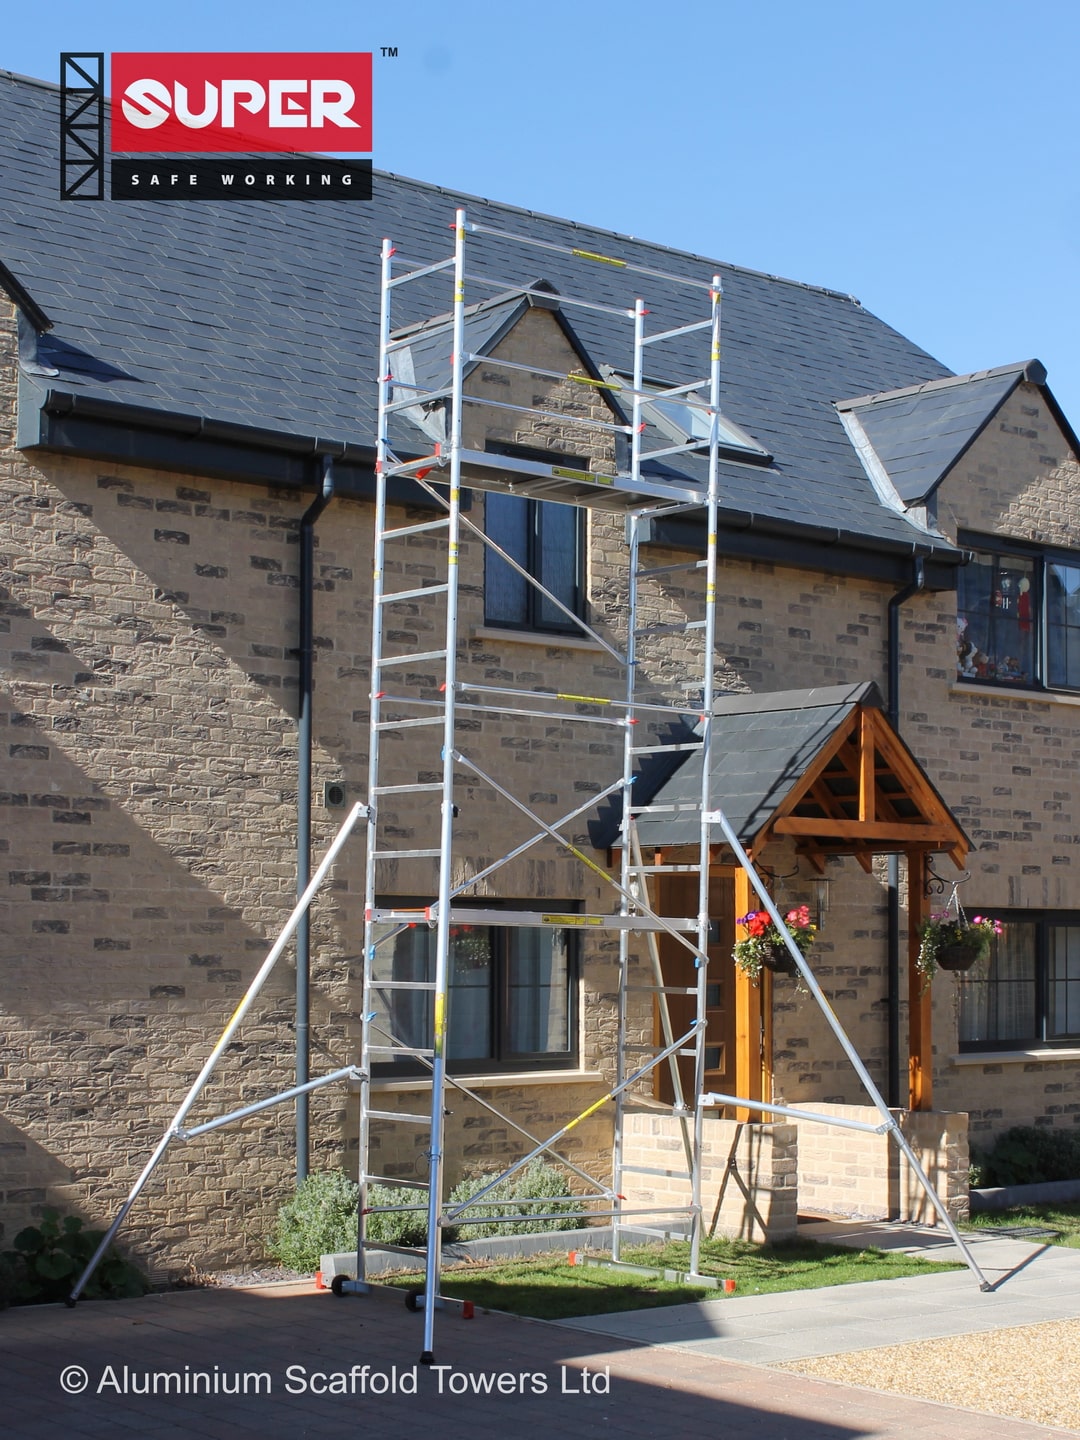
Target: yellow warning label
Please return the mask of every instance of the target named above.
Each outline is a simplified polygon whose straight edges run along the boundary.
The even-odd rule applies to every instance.
[[[575,383],[616,392],[623,388],[615,382],[595,379],[591,377],[575,373],[567,373],[566,379]]]
[[[576,257],[587,259],[600,263],[608,264],[621,268],[626,268],[627,262],[623,260],[606,256],[602,254],[578,249],[573,249],[571,253]]]
[[[614,476],[553,466],[551,472],[554,477],[578,480],[601,485],[611,485],[614,481]]]
[[[602,926],[604,917],[575,914],[568,915],[551,914],[541,914],[541,923],[546,924],[581,927],[586,926]]]

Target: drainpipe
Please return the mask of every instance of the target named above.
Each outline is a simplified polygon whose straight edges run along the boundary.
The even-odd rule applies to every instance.
[[[899,856],[891,853],[888,857],[887,886],[887,949],[888,1105],[897,1109],[903,1102],[900,1036],[900,937]],[[919,557],[914,560],[913,579],[892,596],[888,602],[887,647],[888,696],[887,715],[894,729],[899,731],[900,701],[900,609],[912,597],[923,590],[925,582],[924,561]]]
[[[334,462],[331,456],[322,456],[320,490],[300,521],[299,590],[300,594],[297,837],[297,896],[303,893],[310,881],[310,861],[313,740],[312,736],[314,580],[314,524],[334,495]],[[310,917],[305,911],[296,929],[296,999],[295,1022],[296,1054],[296,1086],[304,1085],[310,1078],[310,1048],[309,1041]],[[309,1096],[306,1092],[296,1099],[296,1176],[298,1184],[307,1177],[309,1168]]]

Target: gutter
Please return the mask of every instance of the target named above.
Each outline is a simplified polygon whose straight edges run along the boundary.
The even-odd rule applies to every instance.
[[[314,642],[314,525],[335,495],[334,457],[321,457],[321,487],[301,519],[299,542],[299,688],[297,822],[297,897],[302,896],[310,881],[313,728],[312,721]],[[310,912],[305,910],[296,929],[296,1009],[295,1014],[296,1086],[306,1085],[310,1077]],[[310,1151],[309,1126],[309,1093],[305,1092],[296,1099],[296,1175],[298,1184],[308,1176]]]
[[[896,1109],[902,1102],[900,1031],[900,937],[899,856],[891,853],[887,858],[887,1005],[888,1105]],[[899,733],[900,693],[900,608],[925,587],[925,566],[921,556],[913,562],[913,578],[890,598],[887,609],[887,666],[888,696],[886,714],[893,728]],[[909,872],[909,886],[914,882]]]

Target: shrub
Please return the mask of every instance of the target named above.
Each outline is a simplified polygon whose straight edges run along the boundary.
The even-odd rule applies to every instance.
[[[567,1196],[567,1181],[563,1172],[537,1158],[520,1171],[494,1188],[483,1203],[464,1212],[462,1219],[514,1214],[523,1216],[520,1221],[490,1220],[476,1224],[462,1224],[462,1234],[465,1239],[528,1233],[546,1233],[576,1228],[585,1212],[578,1201],[551,1198],[547,1205],[519,1205],[515,1201]],[[482,1189],[493,1178],[491,1173],[463,1179],[450,1194],[450,1205],[459,1204]],[[561,1218],[551,1220],[535,1220],[538,1214],[555,1214]]]
[[[312,1272],[318,1267],[322,1255],[347,1251],[356,1247],[356,1219],[358,1187],[342,1170],[311,1173],[298,1187],[295,1194],[280,1207],[274,1229],[266,1244],[270,1255],[284,1265],[299,1272]]]
[[[998,1136],[990,1148],[973,1156],[972,1183],[979,1187],[990,1187],[1042,1183],[1080,1178],[1080,1133],[1069,1133],[1044,1127],[1020,1126],[1011,1129]]]
[[[46,1208],[39,1225],[26,1227],[15,1236],[12,1249],[0,1257],[0,1305],[6,1300],[27,1304],[56,1302],[66,1298],[104,1236],[104,1231],[84,1230],[84,1222],[77,1216],[61,1217],[56,1209]],[[146,1293],[150,1286],[140,1270],[111,1247],[102,1258],[82,1293],[87,1298],[132,1298]]]
[[[355,1252],[358,1186],[341,1171],[312,1173],[281,1207],[266,1249],[280,1263],[302,1273],[316,1270],[323,1254]],[[517,1214],[523,1218],[516,1221],[489,1221],[475,1225],[444,1227],[443,1242],[508,1234],[548,1232],[575,1228],[583,1212],[578,1202],[553,1200],[549,1205],[524,1206],[513,1202],[566,1195],[566,1180],[560,1171],[536,1159],[511,1178],[500,1183],[485,1204],[466,1213],[486,1216]],[[425,1210],[408,1209],[368,1215],[366,1233],[373,1242],[423,1248],[427,1241],[427,1215]],[[368,1190],[368,1207],[413,1206],[424,1203],[426,1191],[373,1185]],[[490,1174],[463,1179],[450,1194],[450,1204],[457,1204],[479,1191],[492,1178]],[[561,1218],[544,1222],[531,1219],[536,1213],[557,1213]]]

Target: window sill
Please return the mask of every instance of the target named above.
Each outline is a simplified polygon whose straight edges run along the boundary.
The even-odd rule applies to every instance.
[[[1067,692],[1016,688],[1006,685],[980,684],[966,684],[962,682],[951,682],[949,693],[988,696],[998,699],[1008,699],[1074,706],[1080,705],[1080,695]]]
[[[453,1080],[471,1089],[563,1084],[595,1083],[606,1080],[602,1072],[581,1070],[545,1070],[539,1071],[488,1073],[472,1076],[454,1076]],[[431,1085],[429,1079],[423,1076],[411,1076],[400,1080],[376,1078],[371,1081],[371,1091],[389,1092],[425,1090]],[[453,1090],[454,1086],[448,1078],[448,1089]]]
[[[1052,1063],[1063,1061],[1080,1061],[1080,1048],[1038,1048],[1040,1049],[976,1052],[965,1052],[953,1055],[949,1059],[950,1064],[957,1067],[980,1066],[988,1064]]]
[[[478,626],[473,633],[477,638],[553,648],[587,651],[597,653],[604,653],[602,646],[587,638],[550,632],[516,630],[485,626]]]

